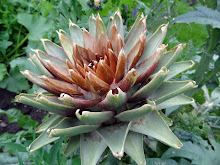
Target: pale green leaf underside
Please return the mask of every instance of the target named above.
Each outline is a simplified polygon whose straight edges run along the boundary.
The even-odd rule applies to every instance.
[[[195,84],[195,82],[191,81],[166,81],[161,84],[161,85],[149,98],[154,101],[155,101],[156,104],[160,104],[165,101],[169,99],[185,92],[196,87]]]
[[[193,99],[184,95],[180,95],[176,96],[170,99],[165,101],[160,104],[159,103],[156,107],[157,110],[159,110],[175,106],[183,105],[187,104],[191,104],[195,101]]]
[[[34,56],[30,56],[30,58],[28,60],[32,63],[33,63],[36,68],[40,71],[42,75],[46,75],[48,77],[53,77],[53,76],[43,65],[37,57],[36,55],[32,55]]]
[[[143,135],[135,132],[130,131],[127,136],[125,143],[125,151],[131,158],[135,160],[137,164],[141,165],[145,165],[146,164],[144,152],[143,147]]]
[[[103,139],[97,132],[92,132],[90,133],[83,134],[81,135],[80,144],[81,160],[81,164],[84,165],[96,165],[96,164],[102,153],[103,153],[107,146],[106,142]]]
[[[112,125],[105,127],[99,128],[97,131],[100,135],[106,142],[111,151],[112,151],[113,155],[119,159],[121,159],[122,156],[123,158],[124,152],[124,146],[125,140],[131,124],[131,122],[129,123],[123,123]]]
[[[63,47],[61,47],[58,45],[47,39],[41,39],[41,41],[43,45],[45,50],[46,50],[47,54],[52,55],[50,56],[56,57],[64,61],[65,61],[67,57],[62,48]]]
[[[53,115],[49,118],[36,128],[36,133],[42,132],[46,130],[53,122],[59,118],[60,118],[60,116],[56,114]]]
[[[165,82],[166,81],[172,78],[182,72],[183,72],[188,69],[192,68],[194,66],[194,62],[192,61],[183,61],[181,62],[176,62],[172,65],[171,66],[169,69],[169,75],[165,78]]]
[[[61,137],[55,137],[49,138],[47,132],[47,130],[45,130],[41,135],[30,144],[29,148],[30,152],[36,151],[37,150],[46,145],[55,141],[59,139]],[[50,126],[54,126],[59,123],[62,119],[63,118],[59,118],[53,122]]]
[[[142,55],[138,63],[139,64],[146,59],[152,55],[156,50],[160,44],[162,44],[163,41],[166,35],[168,23],[167,25],[165,25],[164,24],[160,26],[153,34],[150,38],[146,40],[146,42],[144,50]]]
[[[65,136],[69,137],[78,135],[84,133],[91,132],[95,130],[100,126],[98,125],[81,125],[81,123],[76,119],[68,118],[64,118],[62,121],[53,127],[51,127],[48,131],[49,137]]]
[[[132,122],[132,125],[130,129],[132,131],[144,134],[150,136],[163,142],[175,148],[179,148],[183,145],[182,144],[176,136],[175,136],[162,118],[158,111],[152,111],[152,112],[139,119]]]
[[[80,135],[75,136],[71,137],[64,151],[65,156],[67,157],[74,152],[80,147]]]
[[[192,22],[202,24],[210,25],[214,28],[220,28],[220,13],[217,11],[210,8],[204,7],[196,7],[197,10],[196,11],[192,11],[182,15],[176,18],[175,21],[177,23],[190,23]]]

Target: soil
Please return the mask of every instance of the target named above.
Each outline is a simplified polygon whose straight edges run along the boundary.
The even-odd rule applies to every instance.
[[[46,111],[40,110],[36,108],[19,103],[12,103],[12,101],[15,97],[18,94],[0,88],[0,109],[7,111],[8,109],[15,108],[21,111],[22,114],[26,115],[30,115],[30,117],[34,120],[38,121],[38,123],[41,123],[43,118],[47,113]],[[0,135],[6,132],[14,134],[23,129],[20,127],[18,127],[18,123],[15,122],[9,123],[8,118],[6,114],[1,114],[0,117]]]

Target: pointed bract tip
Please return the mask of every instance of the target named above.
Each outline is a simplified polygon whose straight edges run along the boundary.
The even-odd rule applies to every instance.
[[[98,13],[96,19],[100,19],[99,20],[101,19],[99,12]]]
[[[166,32],[169,24],[168,22],[167,24],[160,25],[162,26],[161,29],[162,32]]]
[[[93,19],[95,19],[95,17],[93,13],[92,14],[90,17]]]
[[[61,93],[59,98],[63,99],[62,98],[66,95],[65,93]]]
[[[70,20],[72,19],[69,19],[69,26],[73,24],[74,23]]]
[[[119,152],[115,153],[112,152],[113,156],[119,159],[120,161],[121,159],[124,155],[124,151],[122,150],[118,153]]]
[[[28,75],[29,74],[29,70],[23,70],[25,71],[20,71],[20,73],[24,75]]]
[[[79,119],[81,115],[80,115],[79,111],[80,113],[80,109],[77,109],[75,113],[76,117]]]
[[[48,41],[48,39],[40,38],[40,41],[43,42]]]
[[[180,141],[180,146],[174,147],[177,149],[181,149],[182,146],[183,148],[183,145]]]

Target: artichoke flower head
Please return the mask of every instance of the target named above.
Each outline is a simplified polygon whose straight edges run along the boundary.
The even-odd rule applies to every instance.
[[[168,81],[173,77],[182,72],[192,67],[195,64],[191,61],[175,62],[186,45],[180,44],[167,52],[167,45],[162,44],[167,31],[168,24],[163,24],[148,38],[146,38],[146,18],[143,14],[138,16],[133,26],[125,37],[123,23],[119,9],[110,19],[106,28],[98,13],[96,19],[93,14],[89,19],[89,31],[76,25],[70,21],[69,26],[70,35],[61,29],[58,33],[60,42],[60,46],[47,39],[41,39],[43,45],[46,52],[39,50],[32,50],[35,54],[30,56],[29,60],[39,69],[41,75],[35,74],[27,70],[22,72],[25,77],[39,86],[42,90],[37,90],[35,94],[21,94],[16,97],[16,101],[26,104],[48,111],[53,115],[36,129],[36,132],[41,134],[29,147],[31,152],[57,140],[62,137],[67,137],[69,141],[64,151],[67,156],[76,151],[80,148],[80,153],[82,165],[95,165],[106,148],[108,147],[114,156],[121,160],[125,152],[138,164],[146,164],[143,148],[143,138],[149,136],[175,148],[179,148],[183,145],[178,138],[173,134],[169,127],[173,123],[161,110],[169,107],[192,103],[194,100],[182,94],[196,87],[194,81]]]

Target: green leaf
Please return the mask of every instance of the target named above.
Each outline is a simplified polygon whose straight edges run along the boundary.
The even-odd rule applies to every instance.
[[[160,60],[158,65],[154,72],[155,73],[161,69],[162,67],[166,67],[168,70],[177,59],[180,55],[182,51],[185,46],[185,44],[180,44],[178,45],[165,53],[162,57],[162,59]]]
[[[89,32],[95,39],[96,31],[96,19],[93,14],[89,17]]]
[[[210,25],[214,28],[220,28],[220,12],[217,11],[210,8],[204,7],[196,7],[196,11],[192,11],[182,15],[176,18],[175,21],[177,23],[190,23],[192,22],[202,24]]]
[[[78,26],[70,21],[69,24],[69,28],[71,37],[71,41],[74,43],[75,43],[80,46],[83,47],[84,45],[83,37],[83,33],[79,26]]]
[[[154,101],[155,101],[156,104],[159,104],[171,98],[181,94],[187,91],[197,87],[194,81],[166,81],[161,84],[161,86],[148,98],[150,99]]]
[[[41,1],[40,4],[40,8],[42,13],[44,17],[47,17],[50,13],[50,11],[54,8],[52,4],[50,2],[46,1]]]
[[[39,70],[41,74],[46,76],[49,77],[53,77],[53,76],[43,65],[39,59],[39,57],[38,59],[35,53],[33,56],[31,54],[30,57],[28,60]]]
[[[194,103],[194,99],[191,98],[184,95],[180,95],[176,96],[161,103],[156,106],[156,109],[159,110],[175,106],[183,105],[187,104],[191,104]]]
[[[65,156],[67,157],[74,152],[80,147],[80,135],[76,136],[70,137],[70,139],[64,151]]]
[[[65,136],[69,137],[79,135],[79,134],[91,132],[97,129],[101,125],[81,125],[81,124],[78,119],[66,118],[65,117],[62,121],[53,127],[50,127],[47,132],[48,132],[49,137]]]
[[[98,15],[96,18],[96,33],[95,37],[97,42],[99,41],[101,33],[103,33],[106,39],[107,37],[107,33],[106,28],[103,21],[102,20],[99,14]]]
[[[126,121],[130,121],[135,120],[151,112],[155,107],[152,106],[148,104],[146,104],[142,106],[141,107],[130,110],[127,110],[122,112],[115,116],[115,118],[119,120],[124,122]]]
[[[54,162],[58,152],[59,152],[61,145],[63,141],[64,137],[60,137],[58,141],[54,144],[50,151],[49,156],[50,154],[50,160],[49,158],[50,165],[54,165]]]
[[[145,48],[142,55],[137,64],[137,65],[139,64],[146,59],[152,55],[163,41],[166,35],[168,24],[164,24],[160,26],[153,34],[150,38],[146,40]]]
[[[162,158],[163,159],[178,157],[186,158],[192,161],[192,164],[199,165],[204,165],[211,164],[215,165],[220,164],[220,159],[219,155],[220,151],[220,144],[216,142],[212,139],[209,139],[211,143],[210,145],[208,142],[208,141],[203,140],[200,138],[201,139],[197,142],[196,140],[194,143],[190,142],[183,142],[183,147],[179,150],[177,150],[173,148],[168,149],[163,155]]]
[[[144,134],[150,136],[171,146],[178,149],[181,147],[182,147],[182,143],[180,141],[172,132],[163,119],[159,113],[156,110],[132,122],[132,125],[130,129],[132,131]]]
[[[121,159],[123,157],[124,153],[124,144],[129,130],[131,125],[131,122],[127,123],[122,123],[108,126],[99,128],[97,131],[100,135],[106,142],[108,146],[112,152],[112,153],[116,158]]]
[[[50,29],[52,26],[52,21],[45,18],[41,16],[35,15],[24,13],[19,13],[17,16],[18,22],[27,28],[30,34],[29,33],[29,37],[28,35],[29,40],[38,40],[43,37],[46,33],[48,33]]]
[[[6,77],[1,81],[0,86],[2,88],[4,88],[12,92],[17,92],[15,93],[22,91],[22,90],[26,90],[30,89],[30,86],[27,79],[21,74],[18,68],[19,67],[14,67],[16,68],[12,68],[9,73],[10,76],[8,77]]]
[[[106,148],[107,146],[106,142],[104,141],[102,137],[100,137],[98,133],[94,132],[89,133],[83,134],[81,135],[80,146],[81,164],[84,165],[96,165],[98,160]]]
[[[16,155],[17,155],[19,165],[24,165],[19,153],[17,151]]]
[[[47,130],[45,130],[41,135],[30,144],[29,148],[30,152],[33,152],[48,144],[53,142],[59,139],[61,137],[53,137],[49,138],[47,132]],[[59,123],[62,119],[63,118],[59,118],[53,122],[50,126],[52,127]]]
[[[137,7],[138,9],[143,11],[145,15],[146,15],[150,14],[151,10],[151,9],[147,7],[145,3],[138,0],[137,3]]]
[[[56,114],[53,114],[53,115],[41,124],[36,128],[36,133],[39,133],[44,131],[49,128],[49,127],[53,122],[59,118],[60,118],[60,116]]]
[[[38,139],[36,139],[30,144],[29,148],[30,152],[33,152],[48,144],[53,142],[59,139],[61,137],[50,137],[49,139],[47,132],[47,130],[45,130],[41,135],[36,138]],[[60,118],[56,120],[49,126],[53,126],[60,122],[63,119],[61,118]]]
[[[133,48],[135,46],[139,39],[139,37],[146,29],[146,17],[142,17],[144,18],[141,18],[136,27],[131,33],[131,34],[126,43],[124,46],[125,55],[129,55],[128,54]]]
[[[114,111],[108,111],[96,112],[82,111],[82,115],[80,115],[80,110],[79,108],[76,112],[76,116],[79,120],[85,122],[83,123],[92,124],[100,124],[106,121],[107,121],[113,117],[115,113]]]
[[[7,48],[13,44],[13,42],[5,40],[1,41],[0,42],[0,50],[3,54],[7,54],[6,53]]]
[[[105,99],[98,104],[101,108],[109,110],[120,110],[119,108],[126,103],[127,99],[127,97],[126,93],[121,90],[120,88],[115,88],[119,91],[118,92],[117,94],[113,94],[111,89],[110,91],[109,91],[106,96]]]
[[[171,126],[172,126],[173,123],[171,119],[166,116],[162,111],[158,111],[166,124],[166,125]]]
[[[89,11],[90,13],[91,9],[88,5],[87,2],[88,4],[89,0],[77,0],[80,5],[82,6],[82,10],[88,13]]]
[[[20,110],[13,108],[11,109],[9,109],[6,111],[0,109],[0,114],[6,114],[8,117],[8,121],[11,122],[17,122],[19,127],[23,127],[25,129],[29,129],[31,127],[35,127],[37,123],[37,121],[30,119],[32,118],[28,115],[23,115]]]
[[[147,158],[146,161],[147,165],[178,165],[176,161],[171,159],[164,159],[166,160],[159,158]]]
[[[72,63],[74,63],[72,55],[73,55],[73,45],[71,41],[69,40],[59,31],[58,33],[60,41],[61,44],[64,51],[66,55]]]
[[[43,43],[44,48],[48,54],[54,57],[56,57],[61,60],[66,61],[67,57],[63,49],[61,49],[63,48],[59,46],[51,41],[47,39],[41,39],[42,45]]]
[[[7,72],[7,69],[5,65],[6,64],[0,63],[0,81],[2,81],[4,77]]]
[[[160,70],[160,71],[156,73],[155,77],[147,84],[141,88],[135,93],[130,97],[129,101],[136,102],[136,101],[140,101],[145,99],[151,95],[153,95],[154,94],[156,89],[161,85],[168,74],[169,73],[167,69],[165,67]]]
[[[144,16],[140,14],[139,14],[136,19],[130,30],[125,38],[125,44],[129,38],[137,26],[140,20],[144,18]],[[126,1],[127,3],[127,0]]]
[[[67,116],[71,114],[75,114],[75,111],[73,107],[68,107],[70,106],[65,105],[59,100],[58,99],[51,96],[42,95],[37,99],[36,100],[37,95],[33,94],[24,94],[20,93],[22,94],[16,96],[16,102],[18,102],[32,106],[33,106],[40,109],[50,112],[58,114],[62,116]]]
[[[118,9],[115,14],[113,18],[113,21],[116,25],[118,31],[122,39],[122,40],[124,44],[124,28],[122,19],[119,9]]]
[[[0,143],[0,146],[3,146],[14,151],[15,152],[27,152],[26,147],[24,145],[15,143]]]
[[[141,165],[145,165],[146,164],[144,152],[143,145],[143,135],[138,133],[132,132],[130,131],[127,136],[125,143],[125,151],[131,158],[135,160],[137,164]]]
[[[12,165],[16,164],[16,165],[20,162],[18,162],[18,157],[12,156],[12,154],[6,153],[2,153],[1,151],[0,156],[0,164],[3,165]],[[30,156],[26,153],[19,153],[20,157],[24,160],[24,159],[28,159],[29,157]]]
[[[184,72],[184,71],[193,67],[194,66],[194,62],[192,61],[182,61],[180,62],[176,62],[172,65],[171,66],[169,69],[169,75],[165,78],[165,82],[166,81],[172,78],[180,73]]]
[[[37,68],[32,64],[29,62],[28,62],[26,57],[19,57],[11,61],[10,62],[10,67],[14,69],[16,66],[18,67],[20,71],[28,70],[34,73],[39,74],[39,72]]]

